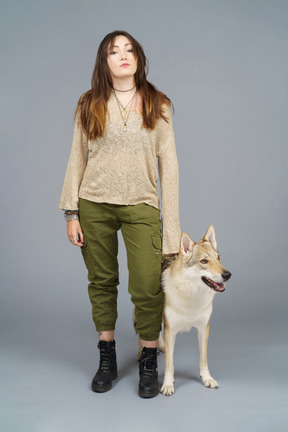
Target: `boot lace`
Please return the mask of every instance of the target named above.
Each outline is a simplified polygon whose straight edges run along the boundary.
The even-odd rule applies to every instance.
[[[157,356],[161,353],[157,352],[155,356],[155,354],[148,354],[147,357],[143,358],[141,361],[145,374],[149,375],[153,375],[157,370]]]
[[[98,346],[100,350],[100,362],[99,369],[104,370],[109,370],[109,368],[113,353],[113,350],[112,350],[105,348],[104,349],[99,346]]]
[[[100,361],[100,369],[103,370],[108,370],[109,368],[109,355],[107,353],[103,352],[101,352]]]

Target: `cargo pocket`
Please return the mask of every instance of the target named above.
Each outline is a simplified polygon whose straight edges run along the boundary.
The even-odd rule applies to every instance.
[[[159,235],[152,235],[151,238],[150,254],[149,261],[149,276],[153,276],[160,277],[161,271],[161,265],[162,255],[161,251],[162,247],[161,240],[161,236]]]

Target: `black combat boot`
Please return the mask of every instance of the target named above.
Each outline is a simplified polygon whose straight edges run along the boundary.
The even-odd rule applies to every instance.
[[[92,381],[91,387],[94,392],[98,392],[100,393],[108,391],[112,388],[112,380],[117,379],[117,366],[115,345],[115,341],[109,342],[103,341],[99,341],[98,346],[99,351],[100,349],[100,361],[99,368]]]
[[[149,348],[143,347],[139,365],[139,374],[140,378],[139,385],[138,395],[143,398],[152,398],[156,396],[159,392],[158,378],[157,357],[158,353],[157,352],[157,348]]]

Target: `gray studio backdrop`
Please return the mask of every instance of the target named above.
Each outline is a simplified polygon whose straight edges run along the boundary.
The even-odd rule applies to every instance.
[[[64,219],[58,205],[72,138],[74,110],[79,97],[89,86],[98,44],[107,32],[124,28],[142,43],[150,63],[149,79],[172,99],[175,107],[174,125],[180,172],[180,205],[181,227],[196,241],[202,237],[210,224],[214,225],[223,263],[233,274],[225,294],[216,296],[211,337],[211,359],[230,389],[240,385],[240,394],[219,392],[230,415],[226,417],[212,408],[212,416],[204,414],[207,402],[200,384],[190,383],[197,401],[199,391],[204,401],[193,416],[199,431],[218,424],[218,430],[284,430],[287,380],[281,362],[287,355],[287,130],[288,2],[276,0],[222,0],[136,1],[2,0],[0,8],[1,80],[1,304],[0,324],[2,351],[1,420],[7,431],[32,431],[95,430],[95,395],[89,392],[89,382],[97,363],[96,334],[91,320],[86,271],[79,250],[68,243]],[[137,385],[137,366],[133,363],[137,344],[131,325],[132,306],[127,293],[127,276],[125,252],[120,235],[120,256],[119,319],[117,333],[120,360],[125,373],[134,368],[131,376]],[[155,419],[160,404],[162,419],[157,431],[174,421],[167,413],[178,409],[184,417],[181,424],[193,426],[188,395],[181,399],[181,390],[189,393],[187,369],[183,385],[170,400],[160,396],[150,406]],[[142,406],[134,390],[121,389],[124,378],[115,389],[120,391],[115,407],[127,397],[135,417],[142,416]],[[116,410],[117,430],[135,431]],[[185,353],[191,336],[179,336],[178,349]],[[238,408],[256,388],[257,392],[241,413]],[[109,412],[102,404],[103,399],[97,401],[101,408],[103,425]],[[192,361],[197,378],[197,355]],[[164,360],[161,356],[161,374]]]

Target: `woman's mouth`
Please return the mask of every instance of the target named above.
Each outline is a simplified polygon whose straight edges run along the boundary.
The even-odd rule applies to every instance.
[[[123,63],[120,67],[127,67],[131,65],[127,63]]]

